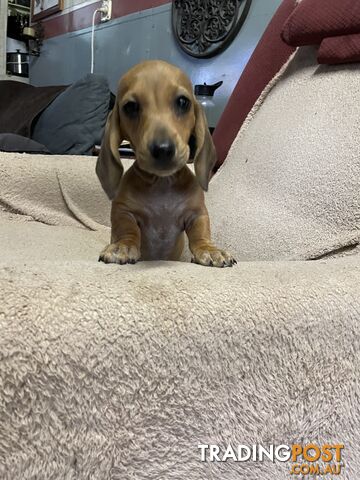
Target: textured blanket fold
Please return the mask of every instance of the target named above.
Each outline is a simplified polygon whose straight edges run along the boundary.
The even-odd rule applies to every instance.
[[[315,47],[301,47],[282,72],[263,93],[248,117],[233,144],[225,162],[210,184],[207,200],[213,230],[217,242],[235,253],[238,260],[286,260],[311,259],[348,254],[356,254],[360,249],[360,130],[359,115],[360,95],[360,64],[353,64],[346,66],[319,66],[316,59],[317,52]],[[230,206],[230,214],[224,215],[224,204]]]
[[[0,153],[0,160],[0,203],[8,210],[32,217],[36,221],[46,224],[100,230],[110,225],[110,204],[95,175],[95,158],[83,156],[63,156],[55,155],[49,156],[6,153]],[[132,164],[131,160],[124,160],[125,170]]]

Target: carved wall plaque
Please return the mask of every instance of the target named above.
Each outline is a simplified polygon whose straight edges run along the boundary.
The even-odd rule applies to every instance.
[[[182,49],[187,53],[195,57],[211,57],[223,51],[231,42],[235,37],[243,24],[249,11],[251,0],[173,0],[172,9],[172,20],[174,33]]]

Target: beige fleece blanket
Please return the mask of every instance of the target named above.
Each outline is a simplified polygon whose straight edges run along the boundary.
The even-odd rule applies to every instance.
[[[231,269],[213,269],[182,262],[143,262],[122,267],[97,263],[97,255],[109,238],[109,204],[94,174],[94,158],[0,154],[0,478],[6,480],[54,479],[165,480],[289,480],[290,462],[200,462],[199,444],[218,444],[224,452],[227,445],[314,443],[342,443],[345,467],[339,479],[356,480],[360,475],[358,448],[360,441],[359,373],[360,369],[360,256],[312,262],[282,261],[287,251],[279,250],[279,261],[253,262],[255,251],[246,250],[242,258],[247,259]],[[213,180],[208,198],[216,241],[226,242],[226,227],[235,254],[242,255],[246,233],[240,225],[236,238],[233,219],[242,219],[235,207],[228,223],[228,202],[238,200],[243,183],[231,182],[231,177],[239,178],[238,164],[234,161],[237,142],[221,175]],[[258,257],[275,255],[274,241],[282,232],[280,224],[274,234],[256,242]],[[244,137],[242,145],[255,154],[259,144]],[[269,151],[267,158],[274,165],[276,152]],[[339,201],[349,197],[344,185]],[[266,98],[252,122],[266,105]],[[247,219],[254,222],[252,209]],[[219,181],[225,176],[229,184]]]
[[[160,479],[289,480],[290,463],[200,462],[199,444],[235,445],[242,444],[343,443],[346,469],[342,478],[352,480],[360,475],[358,452],[360,425],[358,373],[360,368],[358,323],[360,316],[360,265],[358,256],[329,261],[309,262],[246,262],[229,269],[213,269],[180,262],[147,262],[122,267],[97,263],[97,254],[108,238],[107,216],[109,207],[94,178],[94,158],[26,156],[1,155],[1,191],[3,210],[0,215],[0,392],[0,478],[5,480],[90,479],[133,480]],[[73,165],[75,176],[62,174]],[[89,188],[87,201],[82,204],[87,183]],[[33,187],[30,178],[35,171]]]
[[[209,212],[218,241],[230,250],[235,250],[239,260],[306,260],[359,252],[360,238],[360,63],[337,66],[319,66],[317,62],[317,48],[303,47],[297,52],[270,90],[266,88],[238,135],[223,166],[212,182],[208,197]]]

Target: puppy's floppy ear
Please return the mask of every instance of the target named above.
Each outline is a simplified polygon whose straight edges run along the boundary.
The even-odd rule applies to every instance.
[[[100,154],[99,154],[96,166],[96,172],[103,188],[111,201],[115,198],[123,172],[123,168],[118,149],[123,139],[121,131],[118,102],[116,102],[114,107],[108,117],[105,128],[105,132],[102,140]]]
[[[194,156],[194,165],[197,178],[204,191],[207,191],[211,172],[216,162],[216,151],[208,126],[205,114],[201,105],[196,100],[194,104],[196,120],[194,131],[194,135],[196,144],[196,148]]]

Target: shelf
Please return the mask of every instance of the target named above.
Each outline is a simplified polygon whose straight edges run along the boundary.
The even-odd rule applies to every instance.
[[[8,33],[7,38],[21,42],[26,43],[27,39],[27,38],[22,35],[9,35]]]
[[[29,83],[29,78],[27,77],[23,77],[7,74],[0,75],[0,81],[3,80],[9,80],[16,81],[24,83]]]
[[[30,16],[30,7],[20,5],[10,0],[8,2],[8,8],[19,12],[25,14],[29,14]]]

